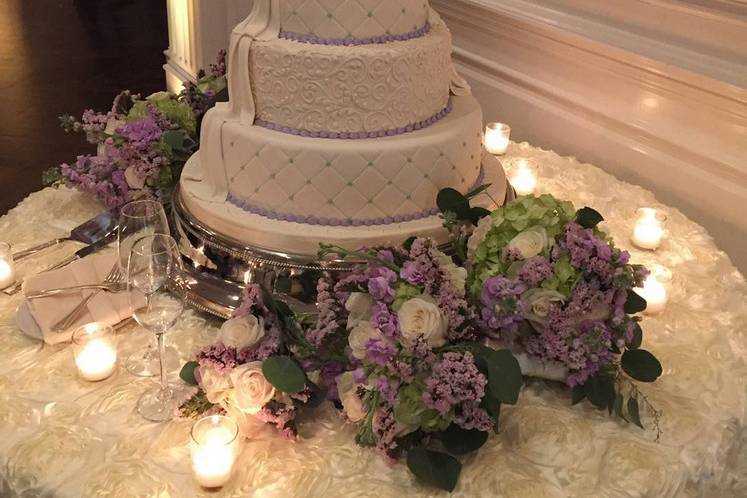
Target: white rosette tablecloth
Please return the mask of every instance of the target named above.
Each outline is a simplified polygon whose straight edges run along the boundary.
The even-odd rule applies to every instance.
[[[640,387],[661,412],[661,442],[656,443],[654,433],[621,423],[584,403],[572,407],[565,389],[540,381],[529,382],[516,407],[504,407],[501,430],[474,456],[467,459],[455,496],[560,497],[747,496],[746,384],[747,284],[723,252],[719,251],[706,231],[677,211],[660,205],[651,193],[622,182],[592,166],[523,144],[511,146],[508,156],[532,157],[540,161],[540,191],[570,199],[579,207],[589,204],[607,217],[606,227],[621,246],[627,246],[635,208],[650,205],[668,212],[670,237],[656,253],[631,249],[635,263],[662,263],[675,273],[670,303],[664,314],[644,320],[645,345],[661,359],[665,373],[657,383]],[[15,310],[21,298],[0,295],[0,450],[0,497],[179,497],[200,496],[241,497],[387,497],[440,495],[415,483],[404,464],[389,465],[373,451],[356,447],[352,431],[329,406],[300,421],[301,439],[293,444],[267,429],[245,445],[238,474],[230,485],[217,493],[203,492],[191,481],[188,444],[189,419],[159,425],[146,422],[134,411],[137,398],[154,380],[134,378],[121,367],[113,377],[95,385],[78,380],[68,346],[44,346],[20,333],[15,324]],[[32,195],[0,221],[1,238],[21,248],[64,233],[101,210],[99,205],[75,191],[47,189]],[[169,338],[186,359],[195,348],[216,338],[216,322],[189,311]],[[33,272],[64,257],[76,248],[68,244],[18,266],[21,274]],[[121,358],[150,338],[132,325],[118,333]]]

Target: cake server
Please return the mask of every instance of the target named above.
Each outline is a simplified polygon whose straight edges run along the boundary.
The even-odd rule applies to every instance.
[[[30,256],[44,249],[69,241],[75,241],[80,242],[88,246],[95,244],[115,231],[117,224],[114,216],[109,212],[104,212],[74,228],[68,236],[51,240],[22,251],[13,254],[13,259],[16,261]]]

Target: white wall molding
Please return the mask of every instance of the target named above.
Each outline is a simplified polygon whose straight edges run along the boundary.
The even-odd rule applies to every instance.
[[[617,176],[655,191],[658,197],[705,225],[743,269],[747,271],[747,217],[743,216],[747,201],[747,90],[734,83],[672,65],[672,59],[662,62],[630,49],[648,39],[640,33],[606,33],[601,41],[589,27],[588,19],[573,18],[578,11],[553,17],[546,7],[550,0],[527,10],[520,8],[529,2],[511,0],[431,0],[454,32],[454,56],[460,70],[470,81],[488,119],[509,122],[515,131],[514,137],[601,166]],[[727,58],[714,60],[714,55],[700,51],[710,68],[721,67],[728,74],[740,73],[740,65]],[[577,0],[557,0],[572,5]],[[747,67],[741,67],[741,75],[747,75]],[[653,0],[657,5],[669,0]],[[601,29],[598,19],[593,22]]]

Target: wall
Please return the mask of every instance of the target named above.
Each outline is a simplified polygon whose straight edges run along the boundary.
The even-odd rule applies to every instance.
[[[484,106],[486,119],[511,123],[514,138],[595,164],[621,178],[654,191],[659,199],[678,208],[708,228],[719,244],[747,274],[747,121],[747,5],[727,0],[606,0],[602,3],[577,0],[430,0],[454,33],[454,56],[460,71],[471,82],[475,94]]]

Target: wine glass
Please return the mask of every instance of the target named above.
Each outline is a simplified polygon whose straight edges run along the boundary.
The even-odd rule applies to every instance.
[[[122,274],[126,274],[128,261],[132,246],[138,239],[153,234],[170,234],[167,217],[161,203],[153,200],[139,200],[128,203],[121,208],[118,229],[118,259]],[[125,360],[125,368],[133,375],[147,377],[159,375],[159,364],[153,343],[149,342],[147,346],[140,347]],[[172,347],[167,350],[166,362],[169,366],[178,365],[178,355]]]
[[[144,393],[138,401],[138,412],[148,420],[157,422],[170,420],[173,416],[176,408],[176,397],[173,389],[169,387],[167,379],[167,370],[164,365],[164,334],[176,324],[184,309],[184,303],[182,297],[169,292],[169,282],[181,282],[183,275],[182,259],[175,240],[168,235],[162,234],[152,234],[139,239],[132,244],[127,270],[127,280],[133,318],[143,327],[156,335],[158,347],[158,357],[160,369],[160,385]]]

